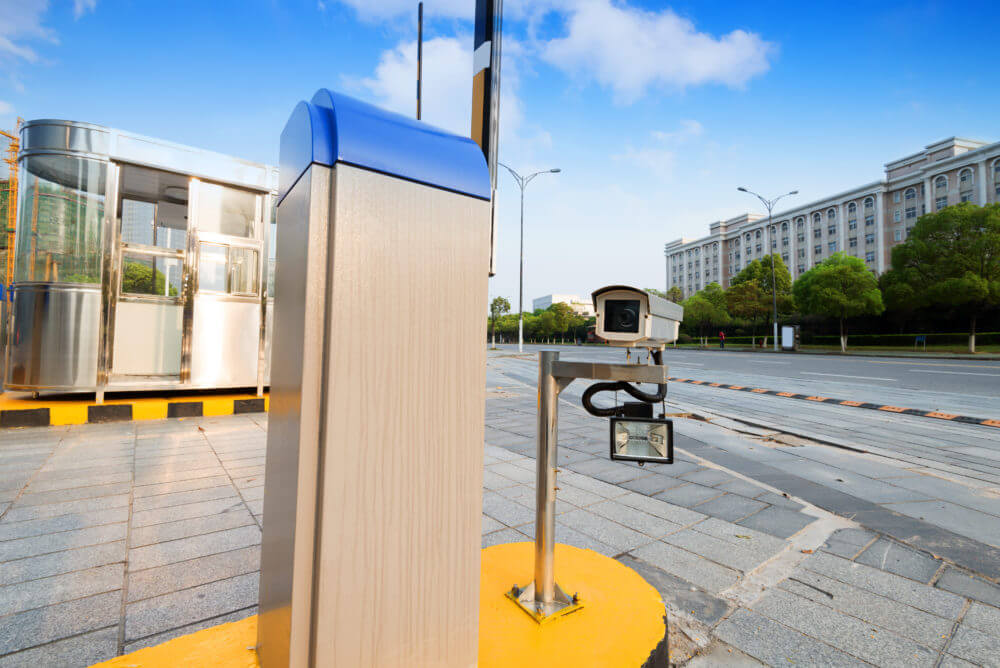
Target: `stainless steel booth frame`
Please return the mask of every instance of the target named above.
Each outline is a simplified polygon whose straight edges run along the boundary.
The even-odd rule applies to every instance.
[[[577,591],[571,597],[556,583],[554,570],[556,486],[559,394],[576,379],[586,379],[661,384],[667,384],[668,370],[667,365],[627,364],[559,361],[559,351],[540,351],[539,356],[536,473],[536,520],[534,554],[534,577],[532,582],[522,587],[515,584],[506,595],[513,600],[536,621],[542,622],[571,613],[584,605]]]
[[[274,299],[268,295],[270,244],[269,215],[277,188],[277,171],[274,167],[93,124],[62,120],[42,119],[27,122],[22,129],[21,162],[33,156],[62,156],[99,162],[105,164],[104,211],[101,227],[100,283],[94,284],[18,280],[16,292],[42,291],[49,299],[44,303],[61,304],[54,297],[78,299],[91,295],[100,301],[94,313],[98,322],[78,329],[67,343],[66,333],[46,332],[46,323],[31,316],[25,324],[37,347],[45,340],[58,347],[70,346],[66,368],[59,371],[58,382],[11,382],[12,333],[17,310],[12,302],[7,319],[7,340],[3,352],[5,389],[34,391],[94,391],[100,404],[106,390],[192,389],[214,387],[254,387],[259,397],[268,383],[269,320]],[[119,194],[124,166],[146,167],[183,176],[191,182],[205,181],[252,191],[257,197],[259,237],[244,240],[226,239],[229,246],[245,246],[257,251],[259,296],[196,294],[198,249],[191,247],[199,237],[195,218],[189,221],[180,300],[184,309],[179,377],[175,379],[116,382],[113,376],[116,307],[120,300],[121,260]],[[212,382],[192,378],[192,311],[196,299],[254,302],[260,317],[253,354],[257,372],[236,384],[228,377]],[[143,254],[176,257],[180,253],[146,248]],[[196,204],[198,185],[189,190],[189,217]],[[37,366],[40,350],[25,350],[32,356],[25,363]],[[48,311],[31,308],[22,315],[48,317]],[[50,321],[48,329],[57,329]]]

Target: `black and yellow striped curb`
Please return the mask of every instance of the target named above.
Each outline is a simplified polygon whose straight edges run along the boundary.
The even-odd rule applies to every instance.
[[[0,399],[0,428],[37,427],[95,423],[122,422],[171,418],[204,417],[266,412],[268,408],[268,396],[258,397],[251,395],[212,395],[208,396],[142,397],[132,399],[114,399],[98,405],[94,400],[59,399],[55,400]]]
[[[746,392],[821,403],[923,417],[954,422],[1000,428],[1000,420],[988,419],[955,414],[871,403],[837,399],[828,397],[790,392],[784,392],[762,388],[674,377],[669,377],[668,381],[685,383]]]

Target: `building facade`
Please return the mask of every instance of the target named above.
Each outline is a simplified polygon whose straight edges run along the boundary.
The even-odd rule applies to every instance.
[[[748,214],[710,224],[709,235],[698,239],[680,238],[665,244],[666,288],[679,287],[686,298],[714,281],[727,288],[730,280],[752,261],[773,253],[780,254],[794,279],[838,251],[863,259],[870,270],[879,275],[889,267],[891,249],[905,240],[920,215],[965,201],[979,205],[1000,202],[1000,142],[990,143],[953,137],[927,146],[922,151],[885,164],[885,179],[864,185],[773,215],[773,227],[768,231],[766,215]]]
[[[576,314],[588,317],[594,316],[595,313],[591,299],[581,299],[578,295],[556,294],[545,295],[545,296],[533,299],[532,306],[533,310],[546,309],[555,303],[563,303],[569,305]]]

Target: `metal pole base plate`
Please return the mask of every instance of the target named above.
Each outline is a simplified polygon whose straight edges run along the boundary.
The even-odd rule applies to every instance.
[[[579,610],[584,606],[577,595],[571,597],[566,594],[558,584],[555,585],[555,593],[553,601],[549,603],[535,600],[535,587],[533,582],[522,588],[515,586],[505,594],[538,623],[543,623]]]

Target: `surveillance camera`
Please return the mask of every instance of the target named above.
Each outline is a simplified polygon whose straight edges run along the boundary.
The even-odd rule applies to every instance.
[[[630,347],[638,346],[658,348],[677,339],[679,326],[683,316],[683,308],[679,305],[640,289],[619,285],[602,287],[592,294],[596,317],[595,335],[607,341],[610,345]]]

